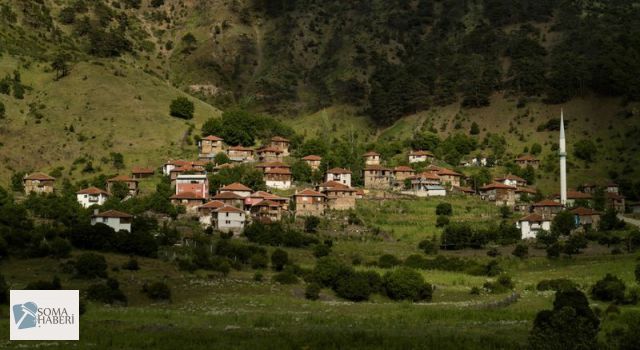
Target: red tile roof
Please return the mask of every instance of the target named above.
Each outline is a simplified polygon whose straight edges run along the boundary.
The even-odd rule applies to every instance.
[[[230,184],[221,188],[220,187],[220,191],[253,191],[252,189],[240,183],[236,182],[231,184]]]
[[[327,181],[317,186],[320,187],[325,187],[342,188],[348,188],[348,186],[339,182],[335,181],[331,180],[333,181]]]
[[[352,173],[351,170],[343,168],[337,167],[335,168],[334,168],[327,170],[327,173],[334,174],[350,174]]]
[[[545,219],[540,215],[536,213],[533,213],[529,215],[518,220],[520,222],[526,221],[529,222],[538,222],[549,221],[551,220]]]
[[[364,170],[367,171],[379,171],[383,170],[387,171],[391,171],[392,169],[378,165],[367,165]]]
[[[201,196],[199,196],[192,192],[180,192],[180,193],[172,195],[170,198],[171,199],[198,199],[202,200],[205,199]]]
[[[256,153],[264,153],[268,152],[279,153],[283,153],[283,151],[278,148],[274,147],[265,147],[257,150]]]
[[[239,146],[233,146],[229,147],[229,150],[232,151],[249,151],[253,152],[254,150],[253,148],[241,146],[242,145],[237,145]]]
[[[138,182],[139,180],[131,178],[131,177],[124,175],[120,175],[113,178],[107,180],[107,182]]]
[[[280,136],[275,136],[271,138],[271,141],[276,142],[289,142],[291,141],[287,139]]]
[[[414,172],[416,171],[412,168],[408,166],[398,166],[393,169],[393,170],[397,172]]]
[[[133,174],[154,174],[155,172],[156,171],[152,168],[134,167],[133,166],[132,173]]]
[[[363,157],[378,156],[380,156],[380,154],[376,152],[372,151],[370,151],[368,152],[364,154],[363,153]]]
[[[302,196],[321,197],[326,197],[325,195],[321,193],[311,189],[304,189],[294,194],[294,196]]]
[[[216,136],[210,135],[208,136],[207,136],[201,139],[204,139],[202,140],[215,141],[221,141],[225,140],[221,138]]]
[[[301,159],[308,161],[321,161],[322,157],[315,155],[309,155],[304,157]]]
[[[291,167],[287,164],[282,162],[263,162],[265,163],[260,163],[255,166],[257,168],[268,168],[266,167],[273,168],[289,168]]]
[[[472,188],[459,186],[454,186],[454,189],[456,189],[462,192],[467,193],[475,193],[475,192]]]
[[[46,174],[39,172],[35,172],[37,173],[34,173],[26,175],[23,179],[26,180],[54,180],[56,179]]]
[[[115,210],[109,210],[92,216],[97,217],[116,218],[132,218],[133,216],[129,214]]]
[[[572,200],[579,199],[592,199],[592,195],[587,193],[577,191],[573,190],[568,190],[567,193],[567,199],[574,199]],[[559,197],[560,199],[560,194],[554,194],[554,198],[558,199]]]
[[[235,207],[231,206],[224,206],[224,207],[217,209],[216,212],[221,213],[219,212],[226,213],[244,213],[244,211]]]
[[[482,191],[496,189],[503,189],[516,190],[516,187],[503,184],[504,183],[492,183],[481,187],[480,190]]]
[[[409,155],[414,156],[425,156],[434,157],[434,155],[433,153],[429,151],[420,150],[410,151]]]
[[[103,194],[108,196],[109,195],[107,191],[100,189],[96,187],[90,187],[81,190],[76,193],[79,194]]]
[[[290,169],[288,168],[272,168],[274,169],[265,170],[265,174],[277,174],[288,175],[292,174]]]
[[[212,200],[214,201],[210,201],[198,207],[201,208],[214,208],[212,209],[223,207],[225,204],[223,202],[216,200]]]
[[[413,179],[423,179],[440,180],[440,179],[436,174],[429,172],[424,172],[422,173],[421,173],[411,177]]]
[[[454,176],[459,177],[463,176],[463,175],[454,171],[450,169],[445,168],[441,168],[438,172],[437,170],[437,175],[442,176]]]
[[[518,176],[512,174],[508,174],[508,175],[494,179],[497,181],[501,182],[507,180],[513,180],[519,182],[527,182],[526,180]]]
[[[589,208],[579,207],[571,210],[571,213],[581,216],[589,216],[600,215],[600,213]]]
[[[265,206],[272,207],[280,207],[281,205],[281,204],[271,200],[265,199],[253,205],[253,207],[261,207]]]
[[[538,161],[538,159],[533,156],[529,154],[524,154],[526,155],[522,155],[516,158],[516,161]]]
[[[535,194],[537,193],[536,189],[532,188],[523,187],[519,187],[516,191],[518,193],[522,193]]]
[[[221,192],[212,197],[212,199],[217,200],[224,199],[222,200],[237,199],[243,199],[245,198],[233,192]]]
[[[562,204],[552,200],[546,199],[539,202],[533,204],[532,206],[537,207],[562,207]]]

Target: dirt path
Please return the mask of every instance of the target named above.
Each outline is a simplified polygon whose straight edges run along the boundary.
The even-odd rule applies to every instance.
[[[618,218],[622,220],[631,225],[633,225],[637,227],[640,227],[640,220],[636,219],[629,218],[622,215],[623,214],[618,214]]]

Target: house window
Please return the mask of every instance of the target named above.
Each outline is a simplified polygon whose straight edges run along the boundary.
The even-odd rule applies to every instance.
[[[228,226],[229,224],[230,226],[231,222],[230,220],[226,220],[225,222]]]

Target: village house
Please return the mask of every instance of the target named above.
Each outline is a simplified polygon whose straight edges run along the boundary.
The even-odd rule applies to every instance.
[[[270,200],[263,200],[253,205],[250,209],[250,212],[253,220],[265,223],[276,222],[282,220],[282,215],[283,209],[280,203]]]
[[[326,205],[327,209],[332,210],[347,210],[354,209],[356,205],[356,194],[357,190],[354,189],[342,184],[334,182],[329,182],[337,185],[331,186],[323,187],[322,193],[326,195]],[[329,183],[325,183],[322,185],[328,185]]]
[[[552,200],[543,200],[532,205],[532,212],[540,215],[546,218],[552,219],[555,215],[563,210],[563,205],[558,202]]]
[[[222,138],[215,136],[210,135],[203,138],[198,142],[199,150],[199,160],[205,160],[212,161],[218,153],[224,152],[224,146]]]
[[[529,154],[525,154],[520,156],[515,159],[515,163],[522,168],[525,168],[530,165],[535,169],[538,169],[540,162],[540,160]]]
[[[606,206],[607,208],[611,208],[617,212],[620,213],[624,213],[625,211],[625,197],[619,194],[611,192],[606,192],[605,190],[605,196]]]
[[[262,169],[263,173],[269,170],[276,169],[289,169],[291,168],[288,164],[278,161],[274,162],[268,162],[260,163],[255,166],[258,169]]]
[[[632,202],[634,203],[629,203],[629,209],[631,213],[636,214],[640,213],[640,202]]]
[[[593,209],[582,207],[578,207],[569,211],[574,215],[576,226],[577,226],[587,231],[598,228],[601,214]]]
[[[103,205],[109,196],[108,192],[104,190],[100,189],[96,187],[90,187],[81,190],[76,193],[78,203],[80,203],[84,208],[88,208],[94,205]]]
[[[289,198],[281,197],[271,193],[263,191],[256,191],[249,196],[245,198],[244,202],[245,208],[250,208],[254,205],[263,201],[264,200],[269,200],[277,203],[281,206],[283,210],[288,210],[288,206]]]
[[[224,207],[215,210],[215,217],[216,215],[215,226],[216,230],[227,233],[231,232],[237,235],[243,230],[246,222],[246,215],[244,211],[236,207],[232,206],[222,206]]]
[[[292,196],[295,204],[295,210],[297,216],[323,216],[326,206],[326,195],[316,191],[309,189],[304,189],[304,190],[297,192]]]
[[[365,160],[365,165],[380,165],[381,160],[380,158],[380,154],[376,152],[372,151],[365,153],[363,156]]]
[[[132,170],[132,178],[137,179],[141,179],[150,177],[154,175],[155,174],[155,170],[153,168],[135,167]]]
[[[487,167],[488,165],[488,161],[487,157],[481,156],[477,156],[475,157],[470,159],[469,164],[469,166],[483,167]]]
[[[368,189],[386,189],[390,188],[393,180],[393,170],[379,165],[367,165],[363,171],[364,173],[364,187]]]
[[[264,171],[264,179],[266,183],[267,187],[279,189],[289,189],[291,186],[292,178],[292,174],[290,168],[274,168]]]
[[[515,226],[521,230],[521,239],[535,239],[540,231],[549,231],[551,227],[551,219],[545,218],[539,214],[533,213],[527,216],[519,219]]]
[[[196,212],[197,208],[202,205],[206,202],[206,197],[204,197],[200,194],[197,194],[193,192],[180,192],[175,194],[170,197],[171,203],[176,206],[180,205],[185,207],[188,213],[192,213]]]
[[[440,178],[436,175],[430,172],[424,172],[417,175],[412,176],[408,178],[410,182],[410,189],[402,192],[403,193],[413,195],[420,197],[439,196],[446,196],[446,189],[440,185]]]
[[[516,202],[526,201],[530,201],[536,194],[537,192],[535,189],[526,187],[518,187],[515,192],[516,196]]]
[[[396,186],[403,186],[405,180],[410,178],[415,175],[415,171],[413,168],[406,166],[398,166],[393,169],[393,175],[395,182]]]
[[[450,191],[452,192],[450,193],[461,195],[471,195],[475,194],[475,190],[469,187],[458,186],[454,186]]]
[[[506,185],[502,183],[497,183],[493,182],[495,183],[488,184],[480,188],[479,191],[481,199],[488,201],[494,202],[498,206],[504,206],[513,207],[516,202],[516,194],[515,196],[516,187]]]
[[[610,182],[606,184],[604,188],[605,190],[605,192],[619,194],[619,185],[614,182]]]
[[[116,232],[120,231],[124,231],[131,232],[131,225],[133,220],[133,216],[126,213],[115,210],[110,210],[100,213],[96,209],[91,219],[91,225],[95,225],[99,223],[104,224],[112,228]]]
[[[212,171],[213,174],[217,174],[220,171],[224,169],[230,169],[235,167],[236,163],[226,163],[214,167]]]
[[[227,154],[229,158],[232,162],[236,162],[241,163],[254,161],[254,151],[252,148],[241,146],[232,146],[227,149]]]
[[[211,162],[207,161],[196,161],[174,160],[168,160],[162,167],[162,171],[164,176],[170,176],[173,169],[178,168],[185,168],[187,169],[197,167],[195,168],[200,168],[204,169],[204,166]]]
[[[204,167],[199,165],[193,165],[189,164],[182,166],[173,168],[170,172],[171,185],[174,186],[176,185],[176,180],[179,175],[206,175],[206,171]]]
[[[459,187],[461,184],[461,179],[463,175],[452,170],[444,168],[442,168],[436,172],[440,179],[442,184],[449,188],[455,187]]]
[[[107,180],[107,191],[111,194],[113,194],[113,190],[114,184],[118,183],[122,183],[126,184],[127,188],[128,188],[129,196],[136,196],[139,191],[138,184],[139,180],[131,178],[125,175],[121,175]]]
[[[218,190],[218,193],[228,192],[232,192],[240,196],[245,198],[249,196],[253,193],[252,189],[240,183],[236,182],[222,187]]]
[[[594,184],[590,183],[586,183],[581,185],[577,188],[582,192],[592,194],[594,194],[597,190],[598,186]]]
[[[208,198],[209,194],[209,183],[208,179],[206,175],[196,174],[181,174],[176,177],[175,183],[175,194],[185,193],[183,192],[191,193],[200,198],[204,199]]]
[[[282,161],[283,157],[283,151],[278,148],[274,147],[265,147],[257,150],[256,153],[258,161],[263,162],[275,162]]]
[[[312,170],[319,170],[320,168],[322,157],[315,155],[309,155],[302,158],[302,160],[306,162]]]
[[[27,195],[31,193],[35,193],[39,194],[46,193],[54,193],[54,186],[55,178],[43,173],[33,173],[23,176],[23,182],[24,190]]]
[[[216,210],[225,206],[225,204],[220,201],[214,200],[206,203],[198,207],[197,210],[199,221],[203,227],[215,227],[215,221],[218,217],[214,214]]]
[[[409,152],[409,163],[431,162],[435,159],[435,155],[432,153],[428,151],[418,150],[414,151]]]
[[[352,172],[348,169],[346,169],[337,167],[327,170],[325,177],[325,182],[333,181],[338,182],[351,188],[351,184]]]
[[[567,190],[567,196],[566,207],[574,207],[580,204],[586,204],[591,202],[593,198],[591,194],[573,190]],[[553,198],[555,201],[560,202],[560,194],[555,194]]]
[[[289,152],[290,140],[287,139],[279,136],[275,136],[271,138],[270,146],[279,150],[282,151],[282,156],[286,157],[289,156]]]
[[[508,175],[494,179],[495,182],[503,183],[503,184],[514,187],[523,187],[527,185],[527,181],[524,179],[518,176],[510,174],[508,174]]]
[[[227,206],[233,206],[242,209],[244,208],[244,197],[241,196],[233,192],[221,192],[211,197],[211,200],[223,202]]]

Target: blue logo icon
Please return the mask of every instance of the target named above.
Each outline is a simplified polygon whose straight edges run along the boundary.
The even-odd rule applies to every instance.
[[[13,305],[14,321],[18,329],[23,329],[32,328],[36,327],[37,321],[37,305],[32,302],[27,302],[23,304],[17,304]]]

